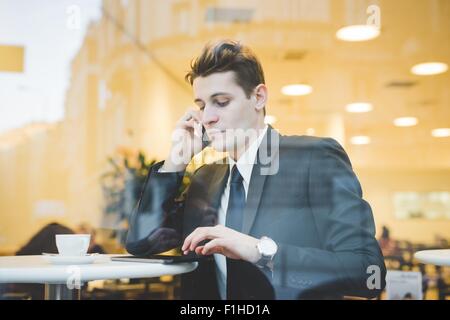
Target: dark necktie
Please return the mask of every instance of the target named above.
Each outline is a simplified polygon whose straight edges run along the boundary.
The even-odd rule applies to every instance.
[[[243,214],[246,199],[245,196],[245,190],[243,184],[243,179],[235,164],[232,169],[230,181],[230,189],[228,205],[226,216],[226,227],[233,229],[239,232],[242,230]],[[239,289],[238,279],[239,265],[239,261],[227,258],[227,299],[236,299],[239,295],[238,291]]]
[[[230,189],[228,205],[226,216],[226,226],[239,232],[241,232],[242,226],[243,216],[243,212],[245,205],[245,190],[243,184],[243,179],[236,165],[234,165],[232,169],[230,183]]]

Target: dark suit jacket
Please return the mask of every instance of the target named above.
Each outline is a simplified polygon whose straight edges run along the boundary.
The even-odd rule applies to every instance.
[[[375,228],[371,207],[362,197],[362,191],[347,154],[334,139],[305,136],[282,136],[270,126],[258,151],[258,157],[253,169],[244,213],[243,232],[255,237],[268,236],[278,244],[279,248],[274,260],[273,271],[263,270],[249,263],[241,261],[240,271],[232,276],[239,288],[231,298],[240,299],[315,299],[340,298],[344,295],[376,297],[384,287],[386,271],[382,254],[375,237]],[[190,186],[182,199],[176,199],[184,172],[178,173],[158,173],[162,163],[158,163],[151,169],[136,210],[130,220],[130,228],[127,240],[127,250],[132,254],[147,254],[161,252],[179,246],[187,235],[200,226],[212,226],[217,224],[217,214],[228,173],[228,164],[215,163],[203,166],[193,174]],[[218,299],[214,260],[201,261],[197,270],[182,277],[182,298]],[[378,288],[370,289],[366,284],[374,264],[379,272]]]

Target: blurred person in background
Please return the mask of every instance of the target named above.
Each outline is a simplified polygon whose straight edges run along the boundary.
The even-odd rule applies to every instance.
[[[106,253],[103,247],[96,242],[96,230],[89,224],[85,222],[84,222],[82,223],[81,223],[77,226],[76,233],[81,234],[90,234],[90,244],[88,249],[88,253],[93,253],[104,254]]]
[[[382,228],[382,232],[381,236],[379,240],[379,244],[384,256],[386,257],[391,256],[395,256],[397,252],[397,248],[396,241],[390,238],[390,231],[387,226],[383,226]]]
[[[44,253],[50,253],[57,254],[58,250],[56,244],[55,234],[75,234],[73,230],[66,226],[56,222],[53,222],[46,225],[42,228],[34,235],[30,239],[29,241],[16,252],[16,255],[40,255]],[[45,289],[43,284],[28,284],[23,283],[19,284],[10,284],[7,289],[8,292],[21,293],[19,294],[27,295],[34,300],[36,299],[40,300],[44,299]]]
[[[42,228],[23,246],[16,252],[16,255],[40,255],[43,253],[50,253],[57,254],[58,250],[56,244],[56,240],[55,236],[58,234],[72,234],[76,233],[83,234],[90,234],[91,238],[88,253],[94,253],[105,254],[104,250],[100,245],[96,243],[96,232],[94,228],[87,223],[80,223],[74,230],[62,224],[55,222],[53,222],[46,225]],[[44,285],[40,284],[9,284],[6,289],[7,292],[19,293],[32,299],[37,299],[41,300],[44,299]]]
[[[58,248],[57,250],[55,235],[60,234],[74,234],[74,231],[68,227],[56,222],[48,224],[41,229],[20,249],[16,253],[16,255],[40,255],[43,253],[58,253]]]

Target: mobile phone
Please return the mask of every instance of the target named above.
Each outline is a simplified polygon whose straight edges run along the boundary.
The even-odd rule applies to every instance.
[[[211,141],[210,141],[206,132],[206,130],[204,126],[202,124],[202,147],[203,149],[210,145]]]

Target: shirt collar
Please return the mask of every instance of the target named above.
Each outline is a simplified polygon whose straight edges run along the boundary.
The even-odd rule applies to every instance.
[[[241,156],[237,162],[230,157],[228,157],[230,169],[230,173],[234,164],[236,164],[239,171],[244,181],[249,184],[252,172],[253,166],[255,162],[258,150],[261,143],[267,131],[268,127],[267,124],[264,129],[260,130],[260,133],[256,140],[254,140],[245,152]]]

